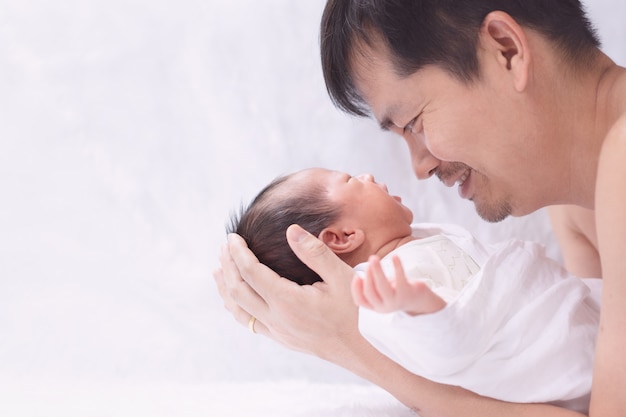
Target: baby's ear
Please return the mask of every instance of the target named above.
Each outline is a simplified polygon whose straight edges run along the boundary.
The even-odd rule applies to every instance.
[[[352,252],[361,246],[365,239],[365,234],[363,230],[359,229],[350,230],[333,228],[333,227],[323,229],[318,237],[323,242],[336,254],[344,254]]]

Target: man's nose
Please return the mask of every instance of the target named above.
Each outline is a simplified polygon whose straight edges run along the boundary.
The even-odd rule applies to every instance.
[[[426,146],[423,139],[423,135],[417,135],[413,134],[404,136],[409,148],[413,170],[419,180],[427,179],[435,173],[438,166],[440,165],[441,161],[432,155]]]
[[[428,152],[425,155],[419,156],[412,155],[412,164],[413,170],[418,179],[421,180],[430,178],[435,172],[440,163],[440,161]]]

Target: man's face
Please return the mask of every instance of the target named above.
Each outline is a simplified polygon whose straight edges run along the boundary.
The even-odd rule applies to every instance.
[[[480,79],[467,84],[460,81],[438,66],[428,66],[405,78],[399,77],[383,55],[370,50],[363,58],[356,58],[354,63],[356,87],[383,129],[392,131],[402,136],[408,145],[415,174],[420,180],[435,175],[447,186],[457,185],[461,197],[473,201],[479,215],[487,221],[497,222],[511,215],[523,215],[538,209],[529,182],[533,167],[532,144],[537,141],[529,134],[534,118],[523,116],[528,113],[523,110],[524,100],[497,68],[484,67]]]

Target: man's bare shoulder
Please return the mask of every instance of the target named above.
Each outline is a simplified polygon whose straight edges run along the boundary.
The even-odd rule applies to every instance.
[[[608,147],[611,148],[615,146],[622,146],[626,140],[626,103],[625,103],[623,111],[614,124],[610,128],[606,137],[603,144],[603,149]],[[626,90],[625,93],[626,96]]]
[[[608,144],[617,137],[623,137],[626,132],[626,68],[620,66],[616,66],[609,72],[613,76],[608,76],[609,80],[605,89],[606,93],[600,95],[600,99],[604,98],[605,103],[604,112],[608,122],[608,126],[606,126],[606,135],[603,144]]]
[[[583,277],[601,277],[601,271],[596,230],[595,211],[573,205],[558,205],[549,207],[548,210],[553,229],[561,248],[566,268],[575,275]]]
[[[596,245],[597,245],[597,241],[595,225],[595,211],[593,210],[574,205],[555,205],[548,208],[549,213],[551,218],[557,221],[559,225],[565,227],[582,234]]]

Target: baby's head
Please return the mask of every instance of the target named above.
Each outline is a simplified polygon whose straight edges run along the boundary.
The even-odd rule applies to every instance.
[[[321,281],[320,277],[297,258],[287,243],[285,231],[292,224],[297,224],[320,239],[345,261],[352,266],[364,261],[389,239],[397,236],[410,234],[410,226],[413,216],[409,209],[401,204],[399,197],[390,196],[385,185],[376,183],[371,175],[353,177],[348,174],[319,168],[311,168],[275,179],[258,194],[247,208],[242,208],[239,214],[232,217],[228,232],[241,235],[260,262],[271,268],[280,275],[302,285]]]
[[[299,260],[288,245],[285,234],[287,228],[292,224],[298,224],[310,233],[317,236],[329,225],[339,218],[339,208],[328,200],[324,184],[311,181],[308,187],[302,187],[294,179],[299,173],[295,173],[277,178],[259,192],[247,208],[241,208],[239,215],[232,218],[228,232],[240,234],[260,262],[269,267],[281,276],[303,285],[321,281],[320,276]]]

